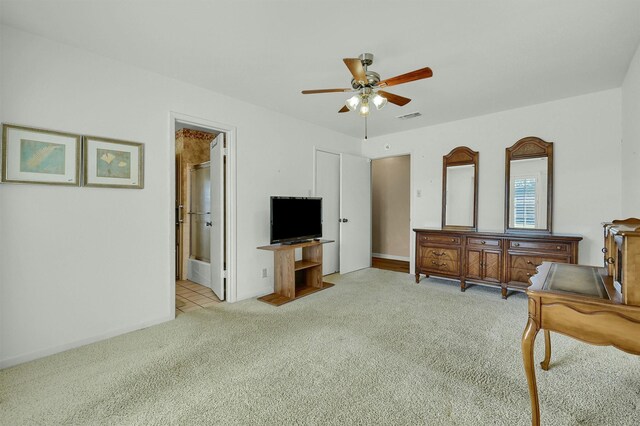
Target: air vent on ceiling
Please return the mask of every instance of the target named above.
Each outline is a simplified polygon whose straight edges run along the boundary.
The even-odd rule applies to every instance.
[[[395,117],[402,120],[404,120],[412,119],[423,115],[419,112],[413,112],[403,115]]]

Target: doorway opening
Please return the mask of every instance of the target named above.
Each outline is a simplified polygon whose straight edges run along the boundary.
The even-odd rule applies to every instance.
[[[234,211],[232,202],[235,198],[233,173],[235,169],[231,156],[230,144],[235,140],[235,130],[199,119],[171,113],[171,127],[175,159],[175,166],[173,171],[174,215],[173,231],[175,251],[173,255],[171,297],[175,315],[210,306],[225,300],[235,301],[234,264]]]
[[[377,268],[409,273],[410,267],[411,234],[410,221],[410,154],[376,159],[372,160],[371,170],[372,190],[372,267]]]

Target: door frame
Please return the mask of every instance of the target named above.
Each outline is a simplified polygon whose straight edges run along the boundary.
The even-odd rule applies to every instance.
[[[225,262],[226,266],[226,276],[225,291],[226,301],[232,303],[237,301],[237,223],[236,219],[237,203],[237,127],[181,113],[170,111],[169,116],[169,134],[170,162],[167,166],[169,178],[170,205],[168,209],[170,213],[168,219],[170,232],[169,273],[169,301],[171,315],[175,315],[175,276],[176,272],[175,263],[176,256],[175,247],[175,219],[174,215],[176,186],[175,159],[176,145],[175,136],[176,122],[212,130],[216,132],[225,134],[226,148],[226,162],[225,187],[227,196],[225,206],[226,224],[225,228],[226,234],[225,242],[226,248]]]
[[[413,177],[414,169],[414,154],[411,150],[406,152],[403,152],[369,157],[373,163],[374,160],[396,157],[405,156],[410,156],[410,174],[409,189],[410,193],[409,202],[409,244],[410,250],[409,257],[410,267],[409,274],[412,275],[412,271],[415,271],[415,234],[413,231],[414,226],[413,222],[414,212],[414,204],[413,200],[414,196],[414,181]],[[371,208],[373,214],[373,202]],[[373,184],[371,190],[373,191]]]

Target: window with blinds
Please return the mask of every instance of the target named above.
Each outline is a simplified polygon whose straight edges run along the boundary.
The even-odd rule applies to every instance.
[[[537,220],[536,215],[537,211],[536,207],[537,193],[537,179],[534,177],[522,177],[514,179],[514,201],[513,205],[514,211],[514,227],[523,228],[536,228],[536,224]]]

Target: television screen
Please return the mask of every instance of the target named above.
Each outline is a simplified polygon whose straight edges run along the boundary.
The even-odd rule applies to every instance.
[[[278,243],[293,242],[308,239],[317,238],[322,236],[322,198],[310,197],[281,197],[271,196],[271,244]]]

